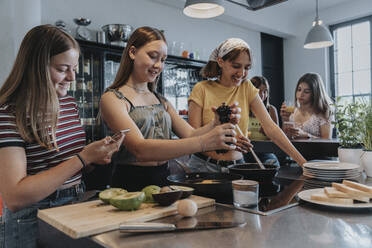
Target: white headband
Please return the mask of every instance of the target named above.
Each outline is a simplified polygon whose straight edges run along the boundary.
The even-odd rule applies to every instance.
[[[209,58],[209,61],[217,61],[217,57],[222,57],[221,58],[236,48],[243,47],[247,48],[250,52],[250,48],[248,44],[243,40],[239,38],[230,38],[221,43],[216,49],[214,49]]]

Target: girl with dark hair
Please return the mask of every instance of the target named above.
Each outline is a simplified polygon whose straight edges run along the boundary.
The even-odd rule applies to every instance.
[[[110,162],[112,154],[117,150],[124,137],[116,141],[108,137],[85,146],[85,134],[79,119],[78,108],[73,98],[66,95],[71,83],[75,78],[75,70],[78,64],[79,52],[79,47],[76,41],[68,34],[54,26],[48,25],[41,25],[30,30],[23,39],[12,70],[0,90],[0,192],[4,203],[3,215],[0,222],[0,247],[37,247],[38,230],[37,210],[62,205],[79,199],[84,192],[85,187],[82,181],[82,169],[92,163],[106,164]]]
[[[266,78],[262,76],[256,76],[251,79],[252,84],[259,90],[258,94],[260,97],[263,103],[271,118],[277,126],[278,124],[279,126],[277,109],[272,105],[271,105],[269,100],[270,88],[269,84]],[[250,112],[249,125],[249,138],[252,140],[265,140],[270,139],[266,135],[259,121],[252,112]],[[257,155],[264,164],[269,164],[279,166],[279,162],[275,154],[272,153],[256,152]],[[248,153],[243,155],[246,162],[252,163],[256,162],[252,154]]]
[[[326,92],[320,75],[316,73],[305,73],[298,81],[295,91],[295,106],[296,108],[293,114],[287,112],[285,103],[283,103],[280,112],[283,122],[290,121],[295,123],[295,127],[283,128],[288,137],[296,139],[313,138],[330,139],[332,135],[332,125],[331,127],[332,114],[331,107],[332,101]]]
[[[163,33],[152,27],[142,27],[135,30],[131,36],[123,53],[118,73],[113,83],[103,95],[100,104],[102,118],[113,132],[123,129],[130,128],[122,147],[118,153],[114,155],[113,160],[114,168],[112,182],[113,187],[122,187],[130,191],[140,190],[145,186],[152,184],[160,186],[168,184],[166,177],[170,174],[168,166],[168,160],[192,153],[220,149],[235,150],[236,139],[228,135],[235,135],[233,123],[219,124],[218,118],[214,118],[204,127],[197,129],[192,128],[187,122],[180,117],[169,101],[155,91],[159,76],[163,69],[165,60],[167,56],[167,45]],[[232,122],[238,122],[239,116],[237,107],[232,103],[234,111]],[[182,139],[172,140],[172,132]],[[231,146],[225,143],[232,142]]]
[[[259,90],[258,94],[260,97],[263,103],[271,118],[274,122],[275,124],[279,125],[278,119],[278,115],[276,107],[270,104],[269,98],[270,91],[270,87],[268,82],[266,78],[262,76],[256,76],[252,78],[251,77],[251,81],[254,86]],[[250,116],[249,129],[251,131],[250,136],[250,138],[256,138],[267,139],[267,138],[261,126],[258,121],[259,128],[258,129],[258,133],[253,133],[253,124],[254,122],[256,126],[257,121],[252,112],[250,112]],[[254,128],[257,129],[257,127]]]
[[[238,125],[244,136],[237,137],[239,141],[248,135],[249,114],[251,110],[255,116],[259,121],[266,135],[282,149],[288,154],[300,165],[307,162],[302,156],[294,147],[282,131],[272,119],[269,114],[258,95],[258,91],[250,81],[246,79],[252,63],[252,54],[248,44],[243,40],[236,38],[230,38],[221,43],[212,53],[207,64],[202,71],[202,75],[210,79],[198,83],[195,85],[189,98],[189,122],[195,128],[203,127],[214,117],[210,107],[215,105],[219,106],[223,103],[230,104],[236,101],[241,109],[241,117]],[[204,171],[215,172],[226,171],[228,167],[235,164],[244,162],[243,155],[241,151],[232,150],[225,153],[219,153],[211,151],[193,154],[189,162],[190,168],[195,171]]]

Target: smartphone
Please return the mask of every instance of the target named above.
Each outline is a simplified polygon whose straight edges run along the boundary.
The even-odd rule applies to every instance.
[[[112,140],[116,142],[120,140],[123,134],[129,131],[130,131],[129,127],[128,129],[121,130],[116,133],[112,136],[111,135]]]

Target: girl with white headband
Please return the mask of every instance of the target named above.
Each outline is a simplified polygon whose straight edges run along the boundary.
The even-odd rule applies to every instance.
[[[253,85],[247,78],[252,61],[252,54],[248,44],[241,39],[235,38],[230,38],[220,44],[212,53],[207,64],[202,70],[202,76],[209,79],[198,83],[195,85],[189,98],[189,122],[195,129],[203,126],[210,122],[214,117],[214,113],[211,109],[212,106],[219,106],[223,103],[229,105],[233,102],[238,102],[241,109],[241,116],[239,126],[244,136],[238,137],[238,142],[246,139],[248,132],[249,112],[252,111],[261,124],[267,136],[300,165],[302,166],[306,161],[303,157],[294,147],[280,128],[272,120],[258,94],[258,90]],[[193,154],[189,161],[189,165],[192,171],[216,172],[227,171],[227,168],[235,164],[244,162],[242,152],[236,150],[232,150],[224,153],[218,153],[214,151]]]

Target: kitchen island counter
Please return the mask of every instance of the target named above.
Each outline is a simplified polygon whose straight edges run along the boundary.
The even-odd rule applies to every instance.
[[[201,247],[232,247],[230,248],[247,247],[253,248],[256,247],[300,247],[304,248],[311,247],[346,247],[372,247],[372,211],[369,210],[365,211],[350,212],[340,211],[332,211],[322,208],[315,208],[304,204],[267,216],[262,216],[228,208],[221,206],[210,207],[202,210],[197,218],[206,221],[228,221],[232,220],[239,221],[245,220],[248,223],[243,227],[239,227],[227,229],[181,232],[176,232],[145,234],[128,234],[114,231],[98,235],[92,237],[93,240],[105,247],[117,248],[122,247],[130,248],[167,247],[190,247],[194,248]],[[177,220],[177,216],[162,219],[161,222],[171,222]]]
[[[300,205],[286,209],[268,216],[254,214],[238,210],[218,204],[214,206],[200,209],[195,217],[183,220],[191,222],[198,221],[247,221],[246,226],[226,229],[205,230],[180,232],[137,234],[121,233],[117,231],[112,231],[87,238],[74,240],[41,221],[42,240],[45,247],[93,247],[122,248],[175,247],[189,248],[208,247],[229,247],[233,248],[248,247],[252,248],[259,247],[300,247],[304,248],[323,247],[356,247],[361,248],[372,247],[372,209],[342,209],[316,206],[308,203],[300,202]],[[181,220],[181,216],[176,215],[156,220],[154,222],[174,223]],[[371,185],[372,181],[369,177],[365,184]]]

